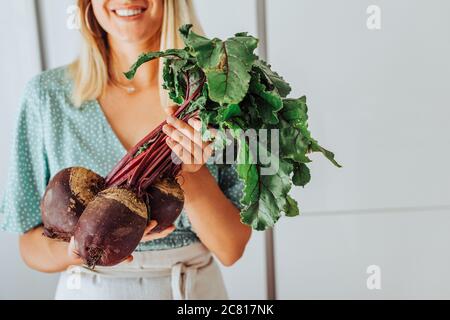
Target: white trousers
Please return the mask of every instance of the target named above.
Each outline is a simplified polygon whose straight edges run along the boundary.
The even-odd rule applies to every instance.
[[[86,267],[77,266],[71,267],[61,275],[56,292],[55,299],[94,299],[98,300],[115,299],[130,299],[134,300],[143,299],[160,300],[209,299],[227,299],[226,291],[219,267],[206,247],[199,242],[185,247],[165,250],[138,252],[133,253],[134,260],[129,263],[125,262],[113,267],[97,267],[93,270]]]

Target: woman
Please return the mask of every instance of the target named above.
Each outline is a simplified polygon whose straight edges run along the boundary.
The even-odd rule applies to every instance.
[[[23,259],[30,268],[44,272],[62,272],[56,295],[59,299],[109,299],[202,299],[227,298],[219,270],[211,256],[212,252],[222,264],[230,266],[240,258],[251,235],[250,228],[240,223],[238,201],[241,187],[233,167],[221,168],[191,161],[195,152],[210,149],[194,133],[200,126],[199,120],[192,120],[187,124],[167,115],[175,110],[168,107],[168,99],[161,89],[160,62],[149,63],[142,67],[132,82],[126,81],[122,75],[142,52],[183,46],[176,29],[184,23],[193,23],[200,31],[189,0],[79,0],[81,31],[83,38],[82,50],[79,59],[69,67],[62,67],[42,73],[29,82],[23,96],[13,152],[12,168],[0,210],[4,215],[1,229],[23,233],[20,237],[20,249]],[[166,118],[168,123],[163,130],[169,137],[167,143],[183,162],[179,180],[185,195],[185,209],[175,225],[157,234],[148,234],[156,225],[155,221],[150,222],[139,246],[128,261],[111,268],[97,268],[93,271],[83,267],[72,242],[68,244],[48,239],[42,235],[39,201],[50,178],[63,168],[77,165],[87,167],[105,176],[124,153]],[[66,271],[71,266],[80,266]]]

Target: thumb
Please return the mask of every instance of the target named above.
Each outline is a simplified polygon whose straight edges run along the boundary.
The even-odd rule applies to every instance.
[[[169,106],[165,108],[164,107],[165,112],[169,115],[173,115],[179,107],[180,106],[174,105],[170,106]]]

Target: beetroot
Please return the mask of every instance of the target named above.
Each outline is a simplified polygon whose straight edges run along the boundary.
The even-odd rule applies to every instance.
[[[41,201],[41,206],[42,219],[44,226],[44,235],[48,237],[65,241],[69,241],[78,220],[87,205],[94,199],[97,194],[103,187],[104,183],[104,179],[93,171],[80,167],[70,167],[62,170],[55,175],[48,184],[46,191]]]
[[[113,266],[123,261],[132,253],[139,243],[144,233],[150,212],[151,219],[158,221],[158,225],[153,229],[152,233],[162,231],[173,224],[181,212],[184,204],[184,195],[178,183],[173,179],[166,178],[158,180],[144,193],[145,201],[140,198],[135,191],[126,187],[112,187],[99,193],[96,198],[87,205],[79,220],[74,233],[76,246],[80,256],[89,267],[93,268],[97,265],[102,266]]]
[[[184,204],[184,197],[181,189],[174,179],[181,170],[182,165],[172,161],[171,150],[166,142],[167,138],[161,128],[167,123],[164,121],[139,141],[116,165],[110,172],[102,183],[103,190],[92,200],[82,202],[83,206],[77,204],[75,218],[58,221],[62,224],[56,228],[50,225],[46,233],[52,236],[61,229],[65,228],[71,232],[65,231],[64,237],[58,234],[58,238],[68,240],[73,231],[80,256],[88,266],[111,266],[121,262],[129,256],[137,246],[143,235],[148,221],[148,211],[152,219],[158,220],[158,225],[152,232],[159,232],[172,225],[181,212]],[[188,120],[197,115],[198,111],[188,110],[204,92],[205,76],[201,71],[192,73],[182,73],[184,90],[183,101],[173,116],[184,121]],[[61,197],[62,204],[58,204],[52,201],[43,206],[43,212],[53,210],[52,206],[61,206],[66,209],[70,200]],[[74,231],[73,225],[79,220]]]
[[[132,253],[139,243],[144,233],[147,223],[147,208],[144,202],[136,196],[135,192],[124,188],[116,188],[114,187],[100,192],[94,200],[88,204],[84,212],[79,220],[74,233],[76,247],[78,248],[79,254],[87,265],[92,268],[97,265],[102,266],[110,266],[115,265],[123,261]]]
[[[156,227],[150,233],[155,233],[160,232],[171,226],[181,213],[184,205],[184,195],[182,190],[178,183],[173,179],[166,178],[156,181],[153,185],[148,188],[147,195],[147,201],[150,213],[151,220],[156,220],[158,223]]]

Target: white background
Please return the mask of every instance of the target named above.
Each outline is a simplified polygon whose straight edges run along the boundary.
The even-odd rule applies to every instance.
[[[450,224],[450,136],[449,132],[450,52],[450,2],[443,0],[372,0],[267,0],[268,57],[273,66],[294,86],[293,96],[307,94],[310,116],[310,126],[317,139],[336,153],[344,168],[338,170],[317,155],[312,166],[313,181],[304,189],[295,189],[294,196],[299,201],[304,216],[281,220],[275,231],[277,289],[279,298],[450,298],[449,254],[450,238],[448,231]],[[30,0],[16,0],[5,3],[7,8],[0,13],[1,69],[3,77],[0,81],[2,102],[0,122],[0,187],[7,178],[7,162],[17,104],[25,82],[41,70],[41,57],[52,68],[69,62],[76,57],[79,40],[77,31],[66,28],[70,0],[39,0],[44,56],[39,55],[34,3]],[[0,254],[3,258],[0,267],[0,298],[52,298],[57,276],[37,273],[24,266],[17,250],[17,235],[0,233]],[[195,0],[199,15],[207,35],[225,37],[240,30],[256,34],[256,0],[210,0]],[[264,235],[256,231],[244,257],[235,267],[223,269],[231,298],[265,299]],[[382,290],[368,290],[366,286],[368,265],[380,265],[382,278]],[[381,8],[381,30],[368,30],[366,8],[373,3]]]

